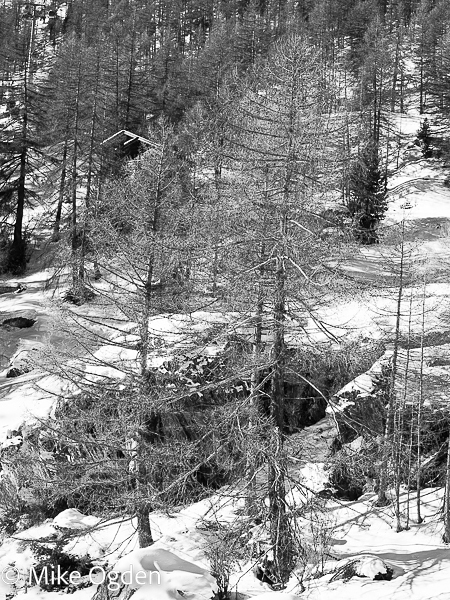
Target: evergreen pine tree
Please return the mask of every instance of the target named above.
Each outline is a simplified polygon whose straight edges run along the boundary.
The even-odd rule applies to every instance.
[[[362,244],[372,244],[378,241],[376,227],[384,217],[387,208],[386,195],[386,186],[385,177],[381,171],[378,147],[375,141],[371,140],[363,145],[357,158],[350,167],[348,177],[350,197],[348,203],[348,208],[353,219],[355,236]]]
[[[431,140],[430,131],[430,126],[429,122],[426,117],[421,124],[420,128],[417,133],[417,138],[419,139],[420,143],[421,150],[424,158],[430,158],[432,154],[430,147]]]
[[[328,96],[323,87],[320,59],[315,51],[300,34],[286,36],[273,46],[266,60],[256,64],[236,94],[226,135],[225,164],[233,157],[230,167],[237,173],[236,182],[228,184],[229,215],[237,221],[228,234],[236,241],[229,243],[228,254],[234,253],[232,264],[236,288],[229,287],[229,292],[236,294],[236,301],[252,315],[255,331],[252,343],[254,366],[252,376],[254,406],[265,406],[271,425],[267,430],[267,486],[269,501],[267,520],[274,560],[265,565],[274,581],[280,584],[286,583],[298,556],[300,544],[285,503],[288,483],[286,454],[284,448],[287,425],[286,418],[287,408],[285,379],[290,371],[287,323],[300,318],[289,311],[295,305],[300,312],[312,302],[314,283],[311,279],[313,264],[316,268],[329,249],[316,236],[317,223],[311,213],[317,211],[321,186],[325,179],[325,155],[323,145],[328,125],[326,120]],[[265,377],[268,382],[260,404],[258,394],[260,383]],[[261,343],[262,331],[266,342]]]
[[[4,209],[14,216],[13,233],[5,268],[14,273],[22,273],[26,267],[26,240],[24,230],[25,210],[34,196],[33,180],[36,176],[39,165],[40,145],[36,132],[40,119],[39,88],[33,80],[33,48],[35,32],[35,19],[23,19],[19,17],[16,21],[15,37],[4,50],[3,59],[4,69],[11,74],[14,81],[10,89],[9,104],[9,117],[3,127],[2,139],[0,143],[0,197]]]

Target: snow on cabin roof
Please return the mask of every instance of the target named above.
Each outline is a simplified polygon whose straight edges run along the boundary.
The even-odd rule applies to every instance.
[[[124,144],[125,147],[130,144],[134,141],[138,141],[142,143],[155,148],[157,144],[148,139],[124,129],[117,132],[111,136],[101,142],[101,145],[106,145],[116,139],[122,136],[129,138]]]

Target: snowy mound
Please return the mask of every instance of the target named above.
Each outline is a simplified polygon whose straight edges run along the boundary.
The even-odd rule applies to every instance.
[[[97,517],[90,516],[86,516],[76,509],[71,508],[63,511],[54,518],[53,523],[56,527],[70,529],[82,530],[93,527],[98,524],[99,520]]]
[[[190,598],[201,598],[205,599],[212,598],[217,588],[216,581],[206,569],[186,560],[171,552],[160,548],[149,547],[134,551],[120,559],[113,568],[113,572],[121,574],[121,580],[138,590],[133,596],[134,600],[166,600],[183,597],[188,593]]]

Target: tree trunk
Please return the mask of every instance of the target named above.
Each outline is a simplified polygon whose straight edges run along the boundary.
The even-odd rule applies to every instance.
[[[145,497],[145,492],[143,484],[146,477],[146,469],[144,464],[140,460],[138,468],[138,482],[137,486],[138,502],[136,511],[137,527],[139,545],[141,548],[149,546],[154,543],[149,517],[149,504]]]
[[[262,278],[264,273],[265,243],[263,242],[260,249],[259,259],[262,265],[260,269],[260,280],[258,283],[258,293],[255,320],[255,329],[253,343],[253,360],[254,364],[251,379],[249,431],[249,437],[251,437],[252,431],[257,425],[259,414],[261,409],[260,404],[260,381],[261,377],[260,368],[260,362],[262,341],[263,321],[263,289]],[[246,479],[248,486],[246,501],[246,506],[247,514],[251,516],[257,513],[256,500],[257,493],[256,489],[255,472],[255,466],[253,460],[247,449],[246,466]]]
[[[401,491],[402,469],[405,444],[404,439],[404,413],[407,401],[410,354],[409,345],[411,337],[412,305],[413,295],[410,295],[409,313],[408,334],[407,343],[405,371],[403,375],[403,391],[401,400],[397,409],[394,430],[395,440],[394,444],[395,448],[395,486],[396,500],[395,504],[396,524],[396,531],[400,532],[404,529],[401,520],[401,504],[400,499]],[[408,511],[409,509],[409,486],[408,488]]]
[[[417,502],[417,521],[419,524],[423,522],[421,515],[421,459],[421,449],[422,439],[421,435],[422,421],[422,412],[424,400],[423,387],[424,352],[425,322],[425,312],[426,290],[426,282],[424,279],[422,298],[422,316],[421,339],[420,369],[419,376],[419,395],[417,419],[417,471],[416,480]]]
[[[60,238],[60,227],[62,212],[62,207],[64,200],[65,187],[66,183],[67,165],[68,141],[69,132],[68,129],[68,125],[69,115],[67,114],[66,130],[64,142],[62,161],[61,177],[60,182],[58,202],[53,233],[52,241],[57,242]]]
[[[20,274],[25,270],[26,264],[26,253],[25,242],[23,238],[23,222],[26,192],[26,174],[28,150],[28,87],[27,72],[28,68],[26,63],[24,74],[24,105],[22,122],[20,162],[17,195],[17,201],[16,216],[14,228],[13,241],[9,252],[8,261],[8,267],[13,273]]]
[[[146,279],[144,289],[144,299],[140,327],[140,365],[141,387],[143,395],[150,393],[148,382],[148,349],[150,332],[149,331],[149,320],[153,298],[154,254],[153,248],[151,245],[147,259]],[[137,491],[138,499],[137,519],[139,542],[140,546],[144,547],[152,544],[153,540],[149,519],[150,504],[146,498],[144,483],[147,478],[147,470],[142,457],[141,440],[138,445],[137,452],[138,467],[139,471],[138,478],[139,483]],[[155,183],[153,212],[148,217],[148,233],[155,233],[159,228],[160,210],[162,199],[162,181],[163,165],[166,149],[166,141],[164,138],[160,153],[158,168],[158,175]]]
[[[84,282],[85,278],[85,259],[87,251],[87,229],[89,221],[94,165],[94,155],[95,139],[97,116],[97,98],[99,89],[100,73],[100,57],[97,53],[96,76],[96,81],[93,93],[93,102],[91,120],[91,125],[89,149],[88,162],[84,218],[82,228],[82,237],[80,249],[79,266],[79,275],[80,281]]]
[[[285,366],[285,316],[286,312],[285,267],[285,258],[280,251],[276,259],[275,299],[273,316],[274,322],[273,365],[270,398],[270,413],[273,420],[273,453],[269,460],[268,471],[268,486],[270,531],[274,560],[275,573],[281,584],[285,584],[288,580],[293,567],[293,543],[290,525],[290,519],[287,513],[285,500],[286,492],[286,466],[283,454],[284,436],[283,432],[284,418],[284,388]],[[285,211],[283,211],[280,224],[280,233],[284,237],[286,233],[287,219]]]
[[[146,279],[144,293],[144,306],[140,326],[140,346],[141,378],[145,381],[147,375],[148,367],[149,321],[153,296],[154,258],[154,250],[151,246],[147,259],[147,264]],[[166,151],[166,141],[165,139],[160,150],[160,155],[157,180],[155,184],[153,213],[149,217],[148,227],[150,232],[155,233],[159,230],[160,209],[162,198],[162,191],[161,187],[164,156]]]
[[[80,250],[80,244],[77,219],[77,205],[78,151],[78,141],[80,110],[81,80],[81,57],[79,60],[77,78],[77,86],[75,104],[74,143],[72,163],[72,240],[71,248],[72,250],[72,289],[73,299],[80,302],[84,296],[84,283],[82,278],[80,278],[79,258]]]
[[[397,35],[395,56],[393,74],[391,94],[391,112],[395,111],[396,94],[396,90],[398,79],[399,70],[400,54],[400,49],[402,42],[402,29],[400,25],[397,31]]]
[[[422,36],[420,48],[420,72],[419,95],[419,113],[423,115],[424,109],[424,58],[423,53],[424,55],[424,50],[423,31]]]
[[[127,92],[126,100],[125,129],[128,129],[130,126],[130,120],[131,104],[133,88],[134,80],[133,78],[135,65],[134,57],[136,40],[135,39],[136,34],[135,29],[135,20],[136,16],[134,10],[133,19],[133,26],[131,35],[132,35],[131,39],[130,60],[128,73]]]
[[[444,508],[444,530],[443,539],[444,543],[450,544],[450,431],[449,429],[448,436],[447,452],[446,471],[445,485]]]
[[[388,474],[389,456],[391,452],[392,429],[394,425],[395,409],[395,385],[397,373],[397,364],[400,333],[401,308],[403,293],[404,263],[404,244],[405,222],[403,219],[402,226],[401,255],[400,261],[399,286],[397,300],[396,325],[390,382],[389,385],[389,396],[385,432],[383,441],[382,456],[379,479],[379,489],[377,503],[378,506],[386,506],[389,502],[386,495]]]

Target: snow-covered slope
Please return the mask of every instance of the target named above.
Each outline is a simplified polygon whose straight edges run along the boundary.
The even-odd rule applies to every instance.
[[[442,491],[430,489],[422,491],[424,523],[417,525],[415,510],[411,509],[409,530],[395,533],[393,509],[374,509],[374,496],[367,495],[357,502],[347,503],[328,501],[328,511],[334,518],[329,523],[329,559],[325,565],[325,574],[306,583],[304,593],[299,585],[300,571],[295,572],[286,589],[276,593],[255,577],[252,562],[238,563],[231,579],[232,591],[246,597],[255,597],[268,600],[290,600],[297,595],[315,600],[358,600],[362,598],[369,600],[443,600],[449,598],[448,585],[450,578],[450,549],[440,542],[442,525],[439,512],[442,505]],[[87,523],[83,526],[95,525],[95,519],[84,517],[76,522],[63,521],[66,526],[75,526],[80,534],[64,548],[71,553],[82,556],[88,553],[97,563],[96,577],[100,568],[114,567],[119,573],[132,565],[147,572],[164,571],[167,576],[163,580],[153,579],[154,593],[147,587],[140,587],[140,598],[151,600],[162,598],[179,597],[167,595],[169,589],[184,589],[184,596],[192,600],[205,600],[210,597],[213,581],[208,573],[207,545],[208,531],[204,522],[236,522],[241,502],[221,495],[196,504],[170,517],[159,514],[152,515],[152,522],[155,532],[160,532],[158,541],[148,549],[136,549],[136,540],[132,521],[120,521],[100,524],[99,530],[80,531],[78,522]],[[41,591],[36,587],[21,589],[33,564],[33,558],[30,551],[21,549],[21,539],[50,538],[58,534],[57,520],[27,530],[4,542],[0,549],[0,571],[10,569],[9,578],[18,577],[18,600],[42,599],[51,600],[53,595]],[[359,575],[347,581],[331,581],[333,575],[347,559],[366,557]],[[393,571],[392,581],[371,580],[382,561]],[[87,589],[79,589],[73,595],[74,600],[90,599],[97,588],[95,584]],[[310,535],[308,520],[299,518],[299,523],[306,541]],[[405,517],[407,493],[403,493],[401,509]],[[11,588],[4,583],[0,590],[5,594]]]

